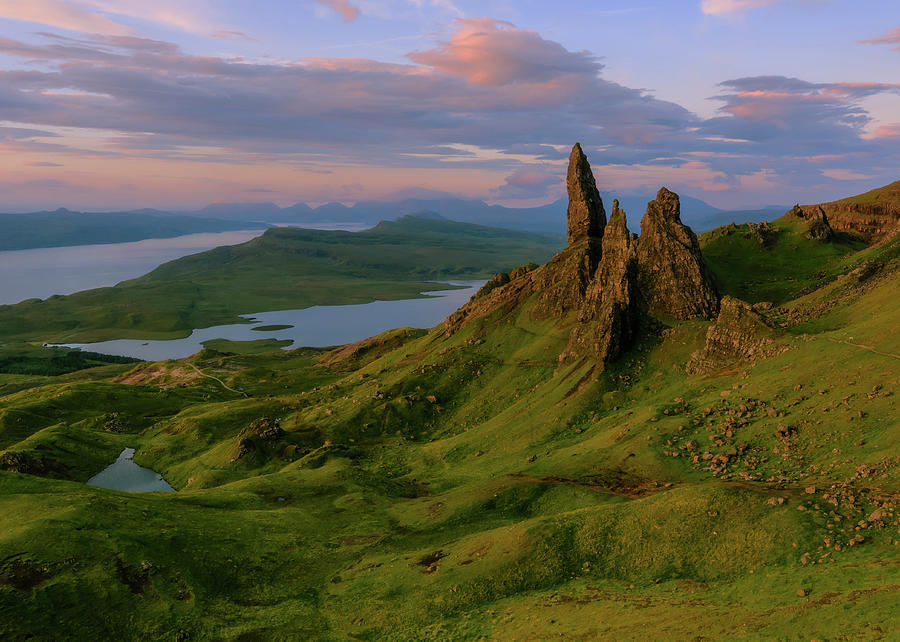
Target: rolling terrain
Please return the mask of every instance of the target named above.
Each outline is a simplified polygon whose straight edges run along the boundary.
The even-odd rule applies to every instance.
[[[58,376],[0,374],[0,638],[55,639],[62,627],[73,639],[377,640],[710,639],[892,639],[900,593],[900,427],[897,400],[900,384],[900,236],[869,242],[828,229],[810,212],[790,213],[768,225],[727,225],[697,238],[681,221],[679,197],[664,188],[648,206],[636,238],[617,202],[607,218],[587,162],[576,146],[569,170],[568,246],[541,266],[527,265],[497,275],[464,307],[433,330],[400,329],[336,349],[228,355],[208,349],[184,361],[106,365]],[[137,447],[136,462],[162,473],[178,493],[136,495],[84,486],[125,447]]]
[[[12,306],[0,306],[0,338],[8,340],[34,340],[54,342],[91,341],[119,338],[165,339],[187,337],[193,329],[243,321],[238,315],[256,312],[417,297],[421,291],[447,288],[430,281],[486,277],[525,262],[547,260],[563,243],[559,238],[435,219],[410,216],[357,233],[275,227],[245,244],[221,247],[166,263],[144,276],[111,287],[84,291],[72,295],[28,300]]]

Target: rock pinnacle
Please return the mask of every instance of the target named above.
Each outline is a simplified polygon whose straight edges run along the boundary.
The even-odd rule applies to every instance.
[[[603,235],[606,224],[606,215],[600,195],[589,163],[579,143],[576,143],[571,152],[567,177],[567,186],[569,201],[567,216],[568,220],[568,228],[567,239],[570,245],[591,238],[599,240]]]

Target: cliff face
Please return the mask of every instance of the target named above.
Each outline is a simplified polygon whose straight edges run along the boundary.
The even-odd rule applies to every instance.
[[[642,319],[645,315],[663,315],[679,319],[716,318],[720,300],[711,274],[703,259],[696,236],[680,219],[680,205],[678,195],[662,187],[656,199],[649,203],[641,225],[641,237],[633,236],[627,226],[626,215],[615,201],[609,223],[589,163],[580,146],[576,144],[571,154],[567,182],[569,195],[568,222],[569,246],[546,264],[535,269],[518,269],[508,274],[495,276],[468,304],[445,321],[445,332],[450,335],[474,319],[516,311],[528,300],[534,300],[532,314],[572,325],[567,349],[558,357],[562,363],[591,358],[600,368],[618,358],[632,346]]]
[[[892,236],[900,230],[900,180],[859,196],[809,207],[820,207],[827,215],[831,227],[836,231],[854,233],[869,242],[878,242]]]

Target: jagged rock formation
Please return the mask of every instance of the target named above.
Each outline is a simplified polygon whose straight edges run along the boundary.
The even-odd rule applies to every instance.
[[[819,206],[809,217],[810,226],[806,234],[807,238],[818,240],[824,242],[829,242],[835,239],[835,232],[831,227],[824,209]]]
[[[526,266],[492,278],[470,302],[447,319],[443,329],[448,336],[475,319],[500,318],[517,311],[530,299],[533,304],[529,311],[534,317],[558,319],[561,325],[572,325],[567,347],[559,357],[560,362],[568,363],[587,358],[593,360],[601,369],[633,346],[643,314],[661,314],[679,319],[714,318],[719,310],[719,295],[693,232],[681,222],[679,196],[664,188],[648,206],[639,238],[631,234],[627,227],[625,213],[615,201],[609,224],[589,164],[577,143],[571,154],[567,183],[570,200],[568,211],[570,245],[541,267]]]
[[[691,229],[682,223],[680,217],[680,203],[678,195],[665,188],[660,188],[656,200],[649,202],[647,212],[641,222],[641,235],[637,245],[637,258],[639,266],[639,290],[650,314],[665,314],[677,319],[714,318],[719,310],[719,295],[711,274],[703,259],[697,238]]]
[[[594,354],[601,363],[613,361],[632,345],[637,324],[637,312],[634,293],[636,274],[636,259],[631,236],[626,224],[626,215],[616,200],[602,240],[602,257],[580,312],[578,323],[573,330],[563,359],[588,352]]]
[[[570,155],[569,165],[567,175],[567,189],[569,197],[567,216],[568,223],[567,240],[570,245],[586,240],[594,239],[599,240],[603,235],[606,222],[606,216],[602,201],[590,165],[579,143],[576,143]]]
[[[779,336],[780,332],[771,326],[765,317],[751,305],[737,298],[726,296],[721,300],[721,308],[715,323],[708,330],[704,348],[694,353],[687,365],[686,369],[689,374],[705,374],[717,372],[739,361],[745,364],[755,362],[778,353],[782,351],[774,340]]]
[[[815,206],[806,210],[796,204],[786,215],[806,221],[810,224],[805,236],[810,239],[826,242],[832,241],[836,238],[836,234],[830,224],[825,210],[820,206]]]

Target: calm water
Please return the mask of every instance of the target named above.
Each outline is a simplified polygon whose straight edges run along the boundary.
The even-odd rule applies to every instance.
[[[168,261],[223,245],[243,243],[262,234],[265,230],[248,230],[217,233],[203,233],[165,239],[151,239],[135,242],[21,250],[0,252],[0,273],[4,277],[0,282],[0,304],[11,304],[30,298],[46,298],[54,294],[68,294],[83,290],[114,285],[122,281],[138,277]]]
[[[83,290],[114,285],[120,282],[141,276],[168,261],[221,246],[243,243],[262,234],[264,229],[215,233],[202,233],[164,239],[149,239],[136,242],[6,251],[0,251],[0,304],[10,304],[31,298],[46,298],[55,294],[64,295]],[[304,225],[312,229],[342,229],[348,231],[360,231],[368,226],[351,224],[343,225],[323,223]]]
[[[432,328],[468,301],[485,281],[448,281],[449,284],[463,286],[462,289],[422,292],[430,298],[389,301],[377,301],[367,304],[328,306],[316,306],[299,310],[273,311],[242,316],[253,323],[218,326],[195,330],[188,338],[167,341],[116,340],[89,344],[65,344],[71,347],[108,354],[134,357],[153,361],[184,358],[201,350],[205,341],[220,338],[235,341],[248,341],[269,338],[293,341],[287,348],[303,346],[324,347],[354,342],[399,327]],[[272,331],[258,331],[253,328],[272,325],[288,325],[293,327]]]
[[[170,492],[175,492],[174,488],[169,485],[159,474],[149,469],[136,465],[133,460],[135,450],[131,448],[125,448],[114,463],[87,481],[88,485],[110,489],[131,492],[149,492],[153,491]]]

